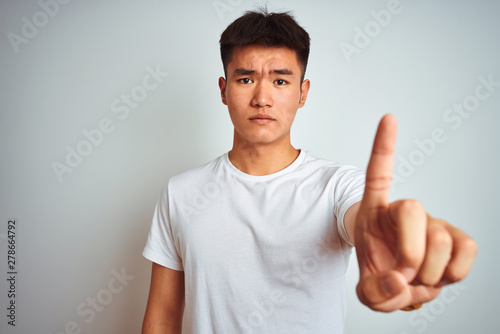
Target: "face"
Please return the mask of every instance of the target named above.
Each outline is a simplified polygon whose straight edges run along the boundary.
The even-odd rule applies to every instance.
[[[298,62],[295,51],[285,48],[258,46],[249,46],[242,48],[236,48],[233,53],[231,61],[227,66],[227,78],[219,78],[219,85],[221,92],[222,102],[227,105],[234,128],[234,145],[265,145],[274,144],[290,145],[290,130],[297,111],[304,105],[310,85],[309,79],[301,82],[301,68]]]

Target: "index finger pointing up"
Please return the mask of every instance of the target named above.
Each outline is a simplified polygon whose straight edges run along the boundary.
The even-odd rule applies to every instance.
[[[392,114],[387,114],[380,121],[374,141],[371,155],[367,169],[365,189],[363,199],[363,204],[369,208],[373,207],[386,206],[389,202],[389,194],[393,171],[394,150],[396,141],[397,125],[396,119]]]

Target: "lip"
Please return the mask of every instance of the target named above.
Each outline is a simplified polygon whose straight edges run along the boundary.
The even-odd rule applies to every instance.
[[[264,114],[260,113],[249,117],[250,122],[251,121],[260,124],[265,124],[271,122],[276,120],[268,114]]]

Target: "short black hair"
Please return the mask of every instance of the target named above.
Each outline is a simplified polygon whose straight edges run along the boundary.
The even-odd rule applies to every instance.
[[[248,11],[229,25],[221,35],[220,42],[220,47],[221,57],[226,77],[227,77],[227,67],[232,58],[233,51],[237,47],[244,47],[253,45],[257,45],[273,47],[285,47],[296,52],[298,62],[301,66],[302,72],[301,81],[304,80],[310,49],[310,39],[309,35],[295,20],[290,12],[275,12],[269,13],[265,7],[255,11]]]

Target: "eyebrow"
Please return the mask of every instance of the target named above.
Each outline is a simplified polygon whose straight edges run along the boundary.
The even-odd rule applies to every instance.
[[[238,76],[243,76],[255,74],[255,72],[257,71],[248,69],[242,68],[238,68],[234,70],[233,75]],[[286,69],[275,69],[270,72],[276,74],[281,75],[293,75],[293,73],[291,70],[284,68]]]
[[[293,75],[293,72],[291,70],[287,69],[277,69],[273,70],[273,73],[281,75]]]
[[[234,70],[233,74],[237,76],[243,75],[241,76],[251,75],[255,73],[255,70],[251,70],[242,68],[238,68]]]

